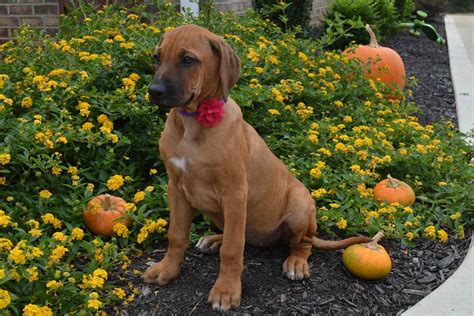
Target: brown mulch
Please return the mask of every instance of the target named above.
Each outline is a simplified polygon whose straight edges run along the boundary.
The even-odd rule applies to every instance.
[[[344,268],[341,258],[342,251],[314,251],[310,259],[311,275],[309,279],[301,281],[291,281],[282,275],[281,265],[288,254],[288,246],[277,246],[263,249],[249,246],[245,248],[242,281],[243,290],[241,306],[230,313],[232,315],[290,315],[310,314],[333,315],[359,314],[370,315],[394,315],[399,314],[418,302],[451,276],[463,260],[470,242],[470,232],[467,232],[467,238],[461,241],[451,240],[445,244],[428,240],[417,240],[415,247],[408,248],[395,239],[383,240],[381,243],[387,250],[392,260],[393,267],[388,277],[379,281],[366,281],[355,278]],[[186,254],[186,259],[178,279],[166,286],[150,285],[143,283],[139,275],[129,272],[118,271],[112,274],[114,279],[122,278],[116,284],[127,287],[129,281],[140,290],[135,300],[127,306],[118,306],[108,312],[123,315],[202,315],[214,313],[207,301],[207,296],[218,274],[219,260],[217,255],[202,254],[193,248],[189,248]],[[163,257],[166,249],[166,241],[156,245],[156,250],[146,256],[133,259],[133,269],[142,271]]]
[[[452,238],[445,244],[428,240],[417,240],[414,247],[403,246],[399,240],[389,239],[381,242],[392,258],[393,267],[389,276],[382,280],[370,282],[357,279],[344,269],[341,259],[342,251],[324,252],[315,250],[310,258],[311,277],[303,281],[291,281],[282,276],[281,265],[288,254],[288,247],[282,246],[261,249],[249,246],[245,248],[242,282],[243,289],[241,306],[229,314],[236,315],[302,315],[306,314],[321,315],[344,315],[351,314],[376,315],[398,315],[418,302],[444,282],[460,266],[469,246],[472,232],[468,229],[465,241]],[[111,273],[111,282],[126,288],[130,282],[140,291],[135,300],[127,305],[116,306],[107,311],[111,314],[126,315],[208,315],[214,313],[207,302],[207,296],[218,274],[219,260],[217,255],[204,255],[192,248],[188,249],[181,273],[177,280],[167,286],[149,285],[142,282],[140,274],[131,273],[134,269],[142,272],[149,266],[163,257],[167,242],[157,244],[155,250],[141,257],[134,258],[129,272],[121,271],[118,267],[116,273]],[[419,85],[413,88],[413,101],[422,109],[418,115],[421,123],[426,124],[444,118],[456,121],[455,101],[450,74],[447,47],[439,45],[423,37],[415,38],[404,30],[382,44],[397,50],[404,60],[408,76],[416,76]],[[443,20],[439,18],[432,23],[446,39]]]

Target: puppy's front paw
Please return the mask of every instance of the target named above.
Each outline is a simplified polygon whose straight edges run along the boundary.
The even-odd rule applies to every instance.
[[[240,279],[234,282],[222,281],[218,279],[211,290],[209,295],[208,302],[212,304],[212,309],[216,311],[227,311],[231,308],[235,308],[240,306],[241,296],[241,283]]]
[[[165,285],[167,284],[178,276],[180,269],[180,265],[171,263],[165,259],[146,269],[146,270],[143,274],[143,278],[146,283],[157,283],[160,285]]]
[[[289,279],[294,280],[300,280],[309,277],[310,273],[309,271],[309,267],[306,259],[301,258],[297,256],[292,256],[290,255],[285,261],[283,264],[283,272]]]

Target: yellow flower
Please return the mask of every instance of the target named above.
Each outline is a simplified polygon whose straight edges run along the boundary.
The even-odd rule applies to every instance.
[[[274,109],[270,109],[266,110],[272,115],[280,115],[280,112],[278,110]]]
[[[255,70],[258,74],[262,74],[264,71],[265,70],[261,67],[255,67]]]
[[[13,243],[7,238],[0,238],[0,252],[7,251],[7,252],[11,251],[13,247]]]
[[[108,274],[107,271],[101,268],[94,270],[93,275],[93,276],[101,278],[106,279],[108,278]]]
[[[61,232],[55,232],[52,237],[56,240],[61,242],[66,240],[68,238]]]
[[[102,302],[96,299],[91,299],[87,301],[87,307],[93,309],[97,310],[102,307]]]
[[[413,209],[410,207],[404,207],[404,213],[409,214],[413,214]]]
[[[51,198],[52,194],[50,191],[46,190],[43,190],[39,192],[39,196],[44,199],[48,199]]]
[[[146,192],[153,192],[154,191],[154,187],[152,186],[147,186],[145,189]]]
[[[411,232],[407,232],[405,235],[410,242],[414,237],[414,234]]]
[[[338,100],[334,102],[334,105],[338,108],[340,108],[344,106],[343,102],[339,100]]]
[[[21,245],[19,244],[18,244],[11,250],[9,255],[8,258],[12,260],[17,264],[25,264],[26,262],[26,257],[23,251],[20,249]]]
[[[134,43],[130,42],[128,43],[120,43],[120,45],[119,45],[121,48],[130,49],[134,48],[135,44],[134,46]]]
[[[436,228],[432,225],[430,226],[429,226],[424,229],[424,233],[426,237],[435,238],[436,236]]]
[[[40,229],[31,229],[28,233],[33,237],[40,237],[42,234],[42,230]]]
[[[0,154],[0,165],[6,165],[10,162],[11,158],[10,154],[8,153],[2,153],[4,154]]]
[[[120,35],[115,35],[114,40],[117,41],[125,41],[125,39],[119,34]]]
[[[90,122],[87,122],[82,125],[82,130],[84,131],[88,131],[92,130],[92,129],[94,126],[94,124]]]
[[[41,216],[44,223],[45,224],[51,224],[56,228],[60,228],[61,226],[61,221],[55,217],[51,214],[49,213],[47,213]]]
[[[43,255],[43,251],[39,248],[37,247],[34,247],[30,248],[30,253],[33,258],[38,258],[42,256]]]
[[[459,212],[457,212],[455,213],[451,215],[450,214],[450,219],[452,220],[456,220],[460,218],[461,217],[461,213]]]
[[[45,306],[39,306],[32,304],[27,304],[23,309],[23,316],[51,316],[53,315],[52,311],[49,307]]]
[[[380,215],[379,214],[377,211],[369,211],[366,216],[365,219],[365,223],[368,224],[369,224],[370,219],[373,218],[379,218]]]
[[[79,114],[82,116],[88,116],[90,113],[90,109],[89,111],[90,104],[86,102],[80,101],[79,101],[76,107],[77,110],[79,110]]]
[[[340,229],[346,229],[347,225],[347,221],[345,219],[341,218],[336,224],[336,226]]]
[[[53,280],[46,282],[46,287],[49,288],[56,289],[60,287],[62,287],[62,285],[63,285],[61,281]]]
[[[129,230],[128,230],[127,226],[121,223],[118,223],[113,226],[113,231],[116,232],[119,237],[127,238],[129,234]]]
[[[80,228],[73,228],[71,236],[71,240],[82,240],[84,236],[84,231]]]
[[[119,189],[124,183],[124,180],[123,176],[119,175],[113,175],[107,182],[107,186],[110,190],[114,191]]]
[[[93,192],[94,188],[94,184],[92,183],[88,183],[86,189],[88,192]]]
[[[8,291],[6,290],[0,289],[0,309],[4,309],[9,306],[9,305],[11,301],[10,295]]]
[[[134,197],[134,202],[137,203],[145,199],[146,193],[144,191],[140,191],[136,193]]]
[[[54,175],[60,175],[62,171],[62,170],[59,166],[55,166],[51,168],[51,173]]]
[[[11,217],[5,214],[6,213],[2,210],[0,210],[0,227],[7,227],[11,222]]]
[[[317,190],[311,192],[311,196],[315,199],[319,199],[320,198],[326,194],[327,194],[327,190],[323,189],[325,188],[321,188]]]
[[[59,263],[64,256],[69,250],[65,247],[61,245],[57,245],[53,250],[50,256],[49,257],[49,262],[50,264],[55,263]]]
[[[312,143],[318,143],[319,140],[317,135],[313,134],[312,134],[308,136],[308,140]]]
[[[116,288],[113,290],[114,296],[115,294],[118,298],[123,299],[126,295],[125,291],[121,288]]]
[[[31,97],[26,97],[24,98],[23,98],[21,102],[21,106],[26,109],[28,109],[32,107],[33,102]]]
[[[440,241],[444,243],[445,242],[447,242],[448,238],[448,234],[442,229],[441,229],[437,231],[438,237]]]
[[[125,203],[124,207],[125,211],[130,212],[134,212],[137,208],[134,203]]]
[[[343,120],[345,123],[349,123],[353,121],[351,116],[345,116],[343,119]]]

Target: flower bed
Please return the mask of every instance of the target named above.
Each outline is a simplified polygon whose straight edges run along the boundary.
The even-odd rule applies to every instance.
[[[293,32],[286,33],[252,13],[242,18],[227,14],[214,14],[193,20],[175,13],[172,7],[163,6],[156,24],[142,24],[141,8],[132,8],[128,12],[112,7],[99,10],[87,7],[62,19],[60,34],[55,38],[42,38],[23,28],[16,42],[0,45],[0,165],[0,308],[12,313],[97,311],[109,304],[132,301],[136,294],[133,289],[119,288],[107,282],[111,267],[119,266],[126,270],[130,262],[127,255],[146,249],[150,242],[164,236],[168,217],[165,170],[158,156],[157,145],[166,114],[147,102],[148,85],[153,75],[152,52],[162,34],[168,29],[189,22],[200,24],[223,36],[242,59],[241,79],[230,95],[241,105],[247,120],[257,129],[269,146],[308,187],[318,206],[319,229],[340,235],[356,233],[372,234],[380,229],[408,244],[414,238],[433,238],[442,242],[449,238],[463,238],[465,225],[472,225],[472,196],[469,188],[473,170],[468,157],[469,148],[449,121],[422,126],[412,114],[417,108],[400,93],[394,99],[386,98],[387,90],[380,82],[368,81],[362,74],[360,66],[345,59],[339,52],[323,52],[321,42],[298,39]],[[117,226],[118,237],[100,239],[86,230],[82,220],[82,212],[90,198],[102,192],[124,197],[127,210],[134,221],[132,227]],[[372,187],[389,173],[410,184],[418,195],[414,206],[379,205],[372,200]],[[208,220],[200,216],[195,221],[192,238],[206,231]]]

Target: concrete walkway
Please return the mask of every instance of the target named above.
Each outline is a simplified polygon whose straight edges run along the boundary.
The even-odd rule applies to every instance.
[[[474,22],[474,15],[447,15],[445,19],[450,65],[454,88],[459,126],[461,132],[465,133],[474,128]],[[427,315],[432,316],[459,315],[474,316],[474,253],[473,244],[472,240],[470,248],[466,257],[461,265],[451,277],[433,292],[403,314],[405,316],[412,316]],[[469,140],[474,143],[474,137]]]
[[[449,53],[450,66],[456,100],[459,128],[461,132],[465,133],[474,128],[474,14],[472,15],[447,15],[445,18],[445,23]],[[472,137],[471,142],[474,140]]]

